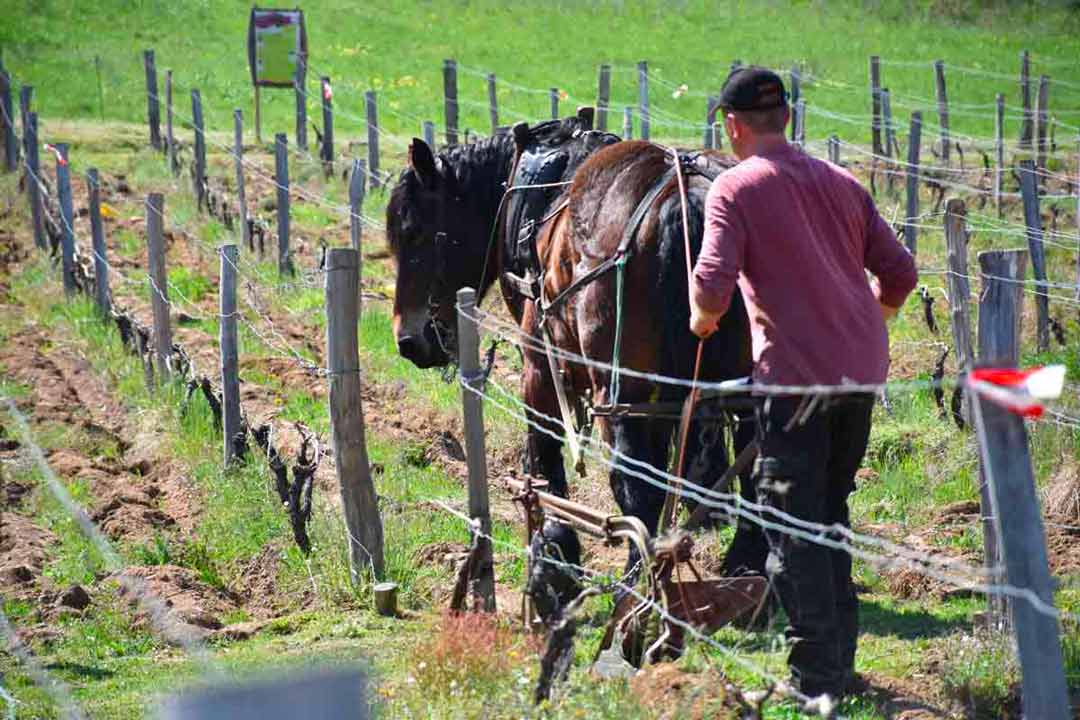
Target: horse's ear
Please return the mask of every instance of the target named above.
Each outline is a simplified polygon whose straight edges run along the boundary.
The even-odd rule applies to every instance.
[[[435,162],[435,158],[431,149],[423,139],[413,138],[409,146],[408,155],[409,165],[417,176],[424,187],[431,188],[435,186],[439,177]]]

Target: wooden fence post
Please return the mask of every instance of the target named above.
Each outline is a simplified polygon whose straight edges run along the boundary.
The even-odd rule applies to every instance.
[[[829,137],[827,143],[828,160],[835,165],[840,165],[840,149],[838,136],[834,134]]]
[[[28,153],[28,149],[26,143],[26,132],[29,122],[29,116],[31,111],[34,87],[30,85],[25,84],[20,87],[19,96],[19,119],[23,134],[23,145],[21,149],[24,158]]]
[[[796,112],[794,128],[796,144],[801,147],[805,147],[806,106],[805,100],[801,99],[795,105]]]
[[[944,165],[948,166],[950,159],[950,144],[948,103],[943,60],[936,60],[934,66],[937,107],[940,128],[941,158]]]
[[[1036,167],[1041,170],[1046,170],[1048,125],[1049,119],[1048,109],[1050,80],[1048,76],[1041,74],[1038,88],[1035,121],[1036,119],[1036,131],[1035,135],[1036,145]],[[1041,175],[1039,186],[1046,184]]]
[[[194,130],[194,161],[192,166],[193,184],[197,202],[197,209],[200,213],[206,205],[206,176],[207,172],[205,134],[200,90],[194,88],[191,92],[192,106],[192,115]]]
[[[332,89],[329,77],[323,76],[320,82],[320,89],[322,109],[323,133],[322,144],[320,150],[320,156],[324,163],[325,173],[330,177],[333,173],[334,151],[334,131],[332,97]]]
[[[431,148],[432,152],[436,152],[434,123],[431,121],[423,121],[422,126],[422,136],[425,143]]]
[[[992,188],[994,203],[998,216],[1002,217],[1002,188],[1005,169],[1004,124],[1005,100],[1003,94],[999,93],[996,96],[995,125],[995,166]]]
[[[622,136],[624,140],[629,140],[633,139],[633,108],[629,106],[624,108],[623,119],[623,131]]]
[[[58,143],[54,146],[57,154],[56,173],[57,193],[60,215],[62,242],[62,262],[63,284],[66,295],[70,297],[77,291],[75,280],[74,241],[73,225],[74,219],[70,178],[70,169],[67,143]]]
[[[891,108],[891,96],[888,88],[882,88],[880,92],[882,111],[884,153],[885,159],[887,192],[891,194],[894,190],[896,167],[892,162],[894,149],[897,148],[895,127],[893,123]]]
[[[649,96],[648,79],[648,71],[647,62],[643,60],[638,62],[637,66],[638,88],[638,101],[639,131],[640,139],[648,141],[651,137],[650,128]]]
[[[30,206],[32,226],[35,244],[42,251],[48,251],[48,243],[45,232],[42,188],[39,182],[41,175],[40,170],[37,113],[32,112],[28,115],[25,136],[26,151],[25,160],[27,172],[27,195]]]
[[[351,576],[354,582],[359,581],[365,569],[370,567],[377,579],[383,575],[383,532],[366,447],[358,346],[359,293],[358,252],[350,248],[330,248],[326,256],[325,304],[327,317],[327,350],[329,389],[329,406],[336,471],[340,486],[349,550]]]
[[[459,118],[457,83],[457,67],[455,59],[445,59],[443,65],[445,128],[446,145],[454,145],[458,144]]]
[[[978,362],[1013,367],[1019,362],[1023,296],[1023,284],[1027,261],[1027,252],[1023,250],[1005,250],[978,253],[981,276],[981,286],[978,323]],[[979,472],[980,490],[980,515],[983,527],[984,565],[991,583],[998,584],[1003,580],[1000,569],[1001,553],[1000,533],[992,493],[984,463],[980,462]],[[991,594],[988,598],[988,610],[991,627],[1002,629],[1006,626],[1006,598]],[[976,414],[975,398],[969,398],[969,413]]]
[[[480,536],[473,536],[473,545],[478,548],[479,557],[474,558],[475,571],[470,578],[476,585],[476,590],[484,600],[484,611],[495,612],[495,601],[492,550],[489,538],[491,533],[483,408],[483,398],[485,377],[479,363],[479,335],[475,317],[475,290],[463,287],[457,293],[459,354],[468,474],[469,504],[469,517],[479,525]]]
[[[549,96],[551,119],[555,120],[559,120],[559,89],[554,87],[549,89]]]
[[[150,193],[146,200],[146,221],[148,245],[148,270],[153,319],[153,337],[159,377],[168,378],[170,374],[169,366],[172,344],[166,263],[166,250],[164,236],[164,196],[160,193]]]
[[[876,55],[871,55],[869,61],[869,67],[872,113],[872,150],[875,155],[883,155],[881,128],[882,124],[882,112],[880,66],[880,58]]]
[[[496,78],[494,73],[488,73],[486,77],[489,110],[489,114],[491,125],[491,136],[498,135],[498,118]]]
[[[18,163],[18,151],[13,112],[14,112],[11,90],[10,74],[0,66],[0,119],[0,130],[2,130],[5,153],[5,171],[11,173],[16,171]]]
[[[716,149],[718,145],[716,135],[716,116],[720,109],[719,104],[719,97],[711,95],[707,97],[704,137],[704,141],[703,146],[708,149]]]
[[[109,266],[107,260],[107,248],[100,206],[100,186],[99,173],[96,168],[89,168],[86,177],[88,192],[89,217],[91,224],[92,246],[94,258],[95,278],[95,298],[98,309],[103,317],[109,317],[111,308],[109,282]]]
[[[601,64],[599,67],[598,80],[598,86],[596,110],[596,120],[595,125],[597,130],[603,132],[607,132],[608,114],[610,99],[610,79],[611,67],[607,64]]]
[[[350,219],[350,236],[352,248],[359,253],[361,247],[362,233],[361,215],[366,189],[366,169],[363,160],[354,159],[350,176],[349,189]],[[358,262],[363,259],[358,256]]]
[[[219,292],[220,328],[220,355],[222,386],[223,444],[223,464],[227,467],[236,455],[236,439],[242,429],[238,368],[237,306],[236,294],[238,253],[236,244],[226,244],[221,247]]]
[[[149,131],[151,147],[158,151],[162,149],[160,130],[160,107],[154,49],[147,49],[143,53],[147,98]]]
[[[1032,98],[1031,96],[1030,65],[1029,52],[1025,49],[1021,54],[1021,67],[1019,80],[1023,113],[1019,143],[1020,148],[1031,148],[1033,129]]]
[[[905,244],[914,257],[916,253],[918,230],[917,226],[919,211],[919,167],[921,136],[921,111],[913,111],[911,116],[908,145],[908,154],[906,172],[906,221],[904,227],[904,236]]]
[[[999,532],[1007,584],[1032,592],[1043,606],[1053,607],[1053,582],[1049,571],[1044,531],[1031,463],[1029,444],[1023,419],[995,402],[976,394],[971,403],[980,449],[981,466],[991,495],[994,523]],[[1010,605],[1022,675],[1022,700],[1024,717],[1063,720],[1071,716],[1060,643],[1060,625],[1050,609],[1036,607],[1029,598],[1012,598]],[[980,315],[980,362],[999,367],[1015,367],[1022,305],[1023,251],[993,251],[980,253],[979,259],[984,277]],[[1013,282],[993,279],[1006,278]]]
[[[287,137],[283,132],[275,135],[275,172],[278,245],[278,262],[279,276],[294,275],[294,268],[290,252],[289,172],[288,168]]]
[[[251,230],[248,224],[248,212],[246,200],[245,177],[243,163],[243,124],[242,111],[234,108],[234,158],[238,205],[238,216],[241,228],[242,247],[251,247],[250,235]]]
[[[379,172],[379,131],[375,90],[370,90],[365,93],[365,105],[367,132],[368,166],[367,172],[370,174],[371,186],[374,190],[382,185]]]
[[[968,276],[966,210],[963,200],[958,198],[949,198],[945,207],[944,229],[947,248],[947,260],[948,272],[947,279],[951,322],[957,368],[961,375],[971,369],[974,360],[969,301],[970,297],[970,285]],[[966,405],[959,410],[964,420],[970,423],[970,411]]]
[[[174,129],[173,96],[173,74],[171,69],[165,71],[166,128],[165,146],[168,167],[171,174],[177,175],[179,171],[176,152]]]
[[[1047,280],[1040,210],[1034,162],[1029,159],[1020,161],[1021,192],[1023,201],[1026,231],[1033,272],[1036,282],[1037,332],[1037,347],[1039,352],[1045,352],[1049,347],[1049,302],[1046,284]]]
[[[790,71],[790,88],[789,99],[792,106],[797,105],[801,98],[801,74],[797,65],[793,65]],[[791,124],[791,140],[796,141],[796,129],[794,123]]]
[[[307,68],[305,55],[301,52],[297,55],[296,69],[294,77],[295,108],[296,122],[295,137],[298,150],[307,152],[308,146],[307,136],[306,79]]]

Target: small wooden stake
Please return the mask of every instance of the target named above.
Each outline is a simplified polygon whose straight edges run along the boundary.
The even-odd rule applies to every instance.
[[[70,298],[77,290],[75,279],[74,240],[73,226],[74,218],[70,180],[70,171],[68,151],[68,145],[64,143],[58,143],[54,145],[57,155],[56,171],[57,193],[60,213],[62,240],[62,262],[63,284],[66,295]]]
[[[275,175],[277,211],[278,255],[279,276],[294,275],[294,268],[290,252],[290,213],[289,178],[287,146],[287,136],[283,133],[275,135]]]
[[[473,546],[479,548],[471,579],[475,584],[476,592],[484,599],[484,611],[495,612],[495,602],[492,551],[489,538],[491,531],[482,397],[485,380],[479,363],[479,339],[478,328],[474,318],[476,294],[472,288],[463,288],[457,292],[459,353],[468,473],[469,503],[469,517],[478,524],[479,536],[474,531]]]
[[[107,260],[107,248],[105,237],[100,205],[100,187],[99,174],[97,168],[90,168],[87,172],[86,179],[88,191],[88,202],[91,227],[94,266],[95,270],[95,298],[98,309],[103,317],[109,317],[111,308],[109,281],[109,266]]]
[[[457,69],[456,61],[452,59],[445,59],[443,65],[444,93],[445,127],[446,145],[457,145],[459,128],[458,121]]]
[[[913,111],[911,117],[909,134],[906,176],[906,220],[904,228],[904,235],[905,245],[912,254],[916,254],[917,246],[919,203],[918,187],[919,181],[919,168],[921,136],[921,111]]]
[[[241,109],[234,109],[234,161],[237,190],[238,210],[238,216],[241,228],[242,247],[251,247],[251,230],[248,223],[248,212],[246,200],[245,177],[243,163],[243,121]]]
[[[25,133],[26,149],[25,159],[27,171],[27,195],[31,212],[31,219],[35,244],[42,251],[48,251],[48,243],[45,232],[42,190],[39,181],[41,176],[39,158],[38,126],[37,113],[32,112],[28,115]]]
[[[14,112],[10,76],[6,70],[0,67],[0,132],[2,132],[5,152],[5,171],[11,173],[16,171],[18,163],[18,149],[13,112]]]
[[[166,116],[166,136],[165,140],[167,161],[170,173],[177,175],[179,171],[176,152],[176,145],[174,131],[173,94],[173,77],[172,70],[168,69],[165,74]]]
[[[301,151],[307,151],[308,147],[307,133],[306,80],[306,58],[303,53],[297,55],[296,69],[294,77],[295,111],[295,133],[297,148]]]
[[[162,146],[160,130],[160,106],[155,59],[155,54],[151,48],[143,52],[148,110],[148,119],[151,147],[157,150],[161,150]]]
[[[366,168],[363,160],[354,159],[350,176],[349,189],[350,219],[350,236],[352,248],[359,253],[361,249],[362,235],[362,208],[366,191]],[[358,255],[358,262],[362,262],[362,255]]]
[[[601,64],[599,68],[598,77],[598,86],[595,125],[596,129],[602,132],[607,132],[608,113],[610,100],[610,79],[611,69],[610,65],[605,64]]]
[[[646,61],[640,61],[637,65],[638,89],[638,103],[639,133],[640,139],[648,141],[651,137],[650,128],[649,94],[648,79],[648,70]]]
[[[869,61],[870,88],[872,112],[871,122],[872,150],[875,155],[883,155],[881,127],[882,127],[882,113],[880,67],[880,57],[874,54]]]
[[[394,617],[398,615],[397,602],[398,585],[393,582],[376,583],[373,587],[373,593],[377,612],[383,616],[390,617]]]
[[[1030,62],[1028,50],[1024,50],[1021,54],[1020,86],[1023,114],[1019,143],[1020,148],[1030,149],[1032,141],[1034,125],[1032,107],[1032,98],[1030,76]]]
[[[1037,347],[1039,352],[1044,352],[1049,349],[1049,300],[1047,292],[1047,279],[1042,225],[1034,163],[1031,159],[1020,161],[1021,192],[1023,201],[1028,243],[1034,277],[1036,281],[1037,333]]]
[[[377,579],[383,576],[383,531],[366,448],[358,347],[359,295],[358,252],[350,248],[330,248],[326,256],[327,355],[329,376],[329,407],[336,471],[340,485],[349,551],[351,576],[354,582],[359,582],[367,569],[371,569]]]
[[[950,149],[951,145],[949,129],[949,119],[947,94],[943,61],[937,60],[934,64],[937,107],[940,128],[941,157],[943,164],[947,166],[950,160]]]
[[[489,110],[489,114],[491,125],[491,136],[498,135],[498,117],[497,98],[496,77],[494,73],[488,73],[486,78]]]
[[[320,154],[327,176],[331,176],[333,172],[334,150],[334,131],[332,97],[332,90],[329,77],[323,76],[320,82],[322,103],[323,137]]]
[[[166,378],[170,377],[169,364],[172,347],[172,341],[170,317],[170,304],[168,298],[168,284],[166,268],[166,249],[164,237],[164,196],[160,193],[150,193],[146,200],[146,220],[148,247],[148,277],[153,315],[153,339],[156,356],[156,364],[159,377]]]
[[[1002,216],[1002,187],[1005,169],[1004,124],[1005,100],[1003,94],[997,93],[996,98],[995,125],[995,166],[993,180],[993,197],[998,216]]]
[[[236,294],[238,253],[236,244],[226,244],[221,247],[219,292],[220,324],[220,360],[222,384],[223,454],[223,464],[227,467],[236,455],[236,439],[242,429],[238,368],[237,305]]]
[[[207,199],[206,194],[207,190],[206,183],[207,174],[205,132],[204,128],[203,113],[200,92],[197,88],[191,91],[193,124],[194,128],[194,162],[192,168],[194,193],[197,201],[197,208],[200,212],[206,207]]]
[[[382,184],[379,178],[379,133],[376,94],[372,89],[365,93],[365,105],[367,132],[368,168],[372,189],[379,188]]]

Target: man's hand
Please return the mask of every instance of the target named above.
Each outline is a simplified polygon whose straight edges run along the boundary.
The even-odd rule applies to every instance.
[[[692,333],[702,339],[705,339],[712,335],[718,328],[718,323],[722,315],[709,313],[696,307],[692,307],[690,322],[690,329]]]

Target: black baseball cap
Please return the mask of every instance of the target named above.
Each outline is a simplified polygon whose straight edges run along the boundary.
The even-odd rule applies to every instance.
[[[755,66],[744,66],[733,70],[725,82],[719,98],[719,106],[725,110],[744,111],[767,110],[785,105],[788,100],[788,95],[780,76],[767,68]]]

